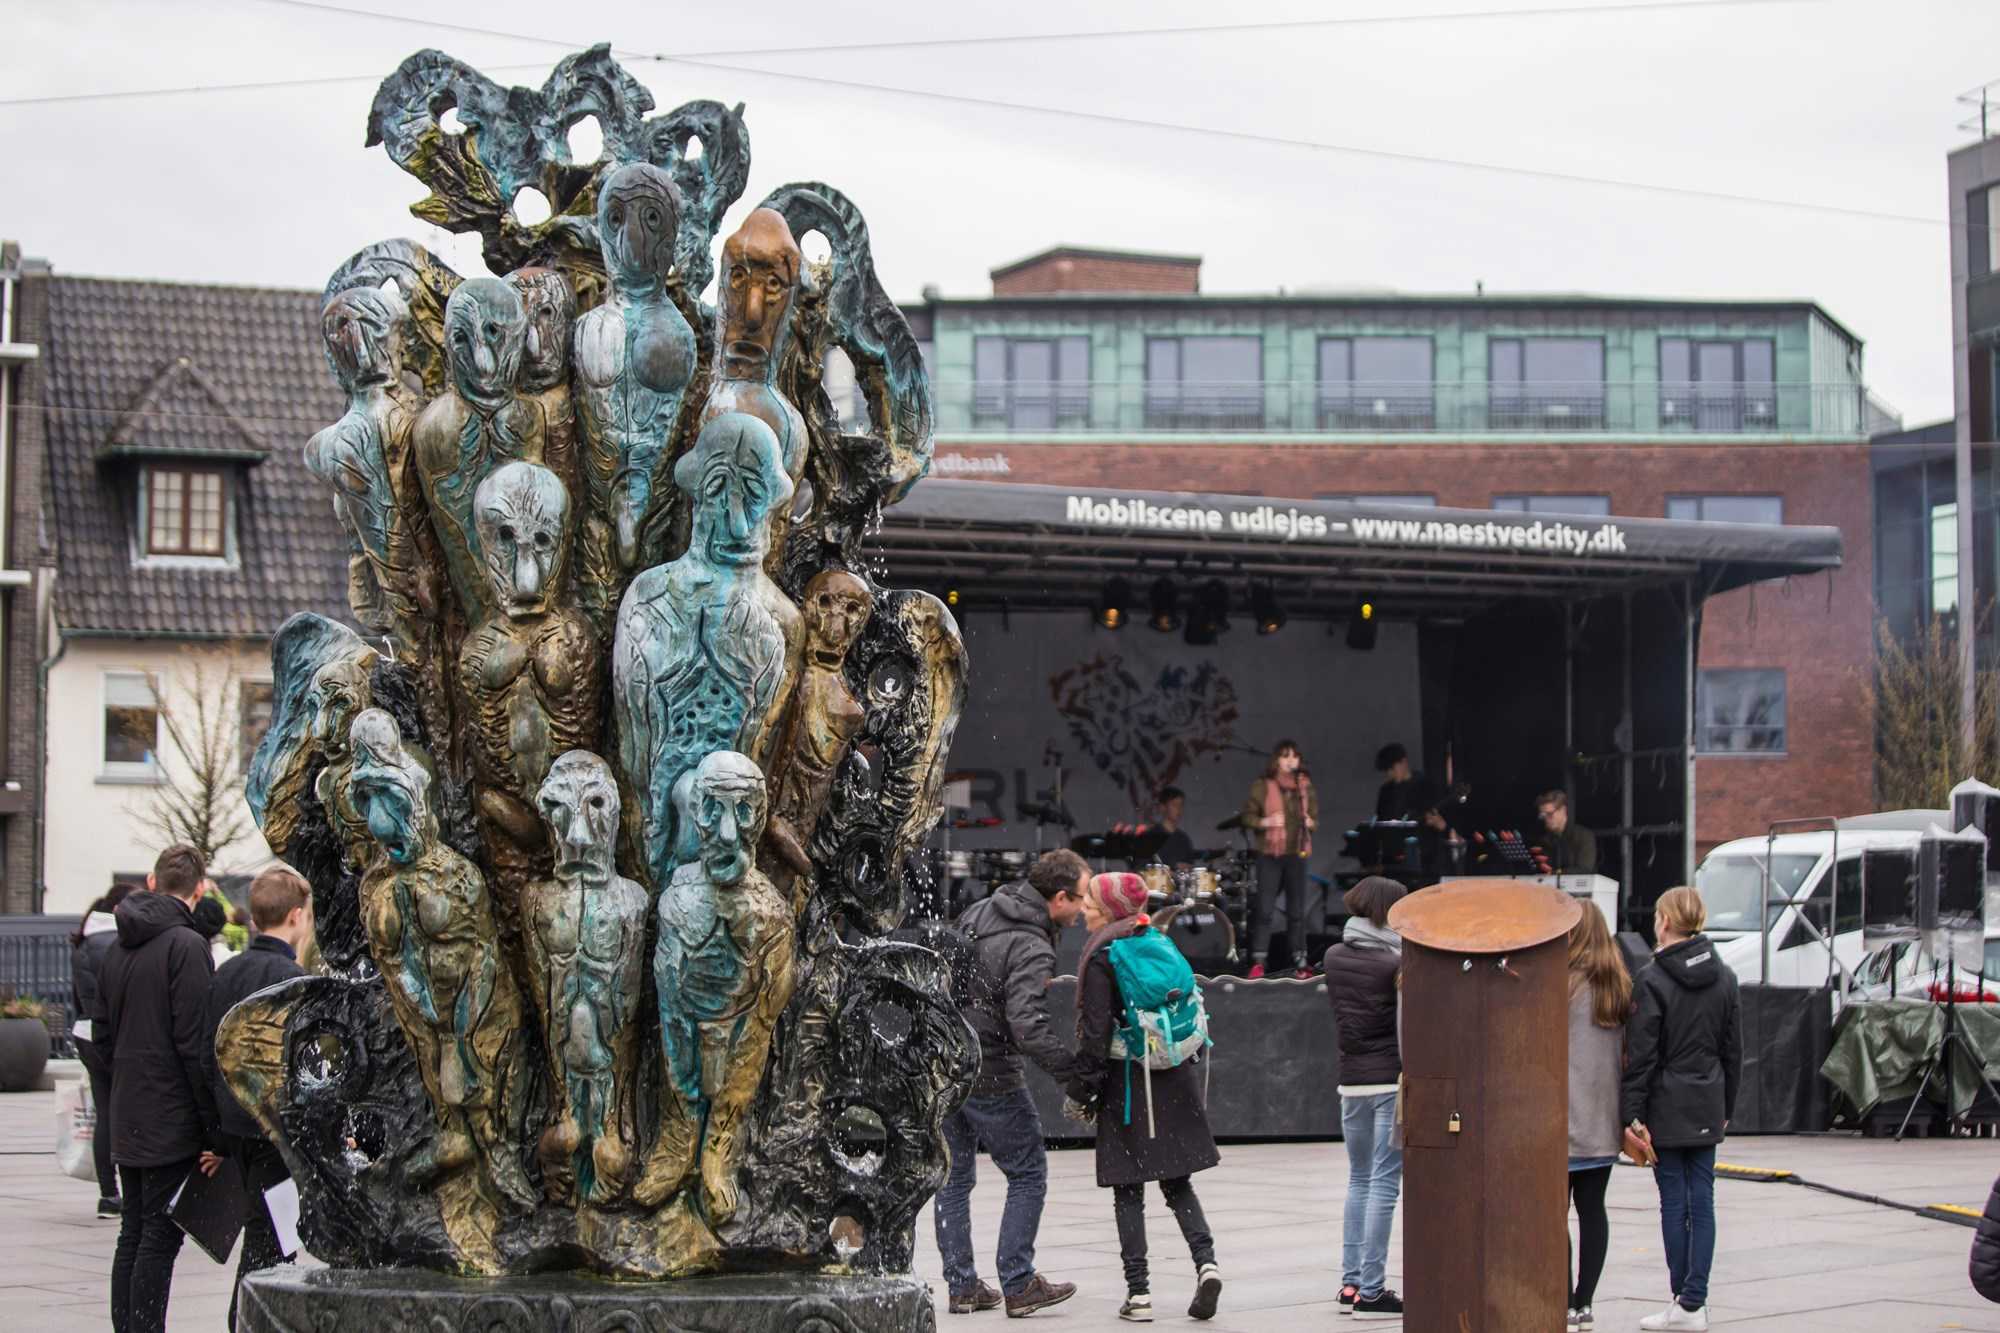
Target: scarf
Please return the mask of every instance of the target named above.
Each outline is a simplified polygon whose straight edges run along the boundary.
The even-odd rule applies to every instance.
[[[1266,826],[1262,832],[1262,850],[1265,855],[1279,857],[1291,854],[1288,835],[1295,822],[1299,833],[1298,857],[1310,857],[1312,849],[1311,831],[1305,827],[1307,804],[1306,794],[1310,788],[1310,780],[1295,774],[1288,778],[1283,775],[1265,779],[1264,812],[1266,819],[1277,817],[1280,823]],[[1296,796],[1297,814],[1295,821],[1287,806],[1287,794]]]
[[[1090,936],[1079,958],[1076,975],[1078,979],[1078,1005],[1077,1034],[1080,1040],[1083,1030],[1083,1014],[1080,1001],[1087,966],[1095,952],[1101,947],[1117,939],[1125,937],[1142,928],[1139,915],[1131,915],[1108,923]]]
[[[1348,919],[1343,930],[1343,942],[1363,947],[1381,947],[1400,955],[1403,941],[1398,933],[1386,927],[1377,926],[1365,916],[1353,916]]]

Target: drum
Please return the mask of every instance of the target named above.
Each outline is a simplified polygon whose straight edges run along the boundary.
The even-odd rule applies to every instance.
[[[1179,871],[1177,877],[1180,896],[1185,901],[1201,903],[1211,902],[1219,896],[1221,891],[1220,877],[1210,868],[1199,866],[1189,866]]]
[[[1228,913],[1216,903],[1197,903],[1176,908],[1161,914],[1166,919],[1159,927],[1175,944],[1198,974],[1213,976],[1229,972],[1236,957],[1236,931]]]
[[[1156,863],[1146,867],[1139,872],[1148,889],[1149,895],[1157,895],[1171,898],[1175,896],[1176,888],[1173,871],[1169,867]]]

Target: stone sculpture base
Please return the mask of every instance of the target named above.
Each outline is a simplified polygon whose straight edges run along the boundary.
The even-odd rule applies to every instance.
[[[569,1274],[497,1279],[463,1279],[417,1270],[311,1269],[287,1265],[250,1276],[242,1286],[238,1333],[499,1333],[935,1333],[936,1321],[930,1288],[913,1278],[800,1274],[732,1275],[655,1284],[615,1283]]]

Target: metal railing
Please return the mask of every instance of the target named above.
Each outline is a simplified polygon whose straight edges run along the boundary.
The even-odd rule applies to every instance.
[[[51,1033],[51,1055],[62,1059],[75,1055],[69,1032],[74,1016],[71,1012],[71,932],[77,928],[77,918],[56,916],[0,916],[0,995],[37,998],[48,1008],[45,1020]]]
[[[1866,426],[1864,386],[1838,383],[1741,384],[1636,382],[1517,384],[1474,382],[1321,382],[1315,381],[1161,382],[1131,381],[934,381],[937,429],[944,433],[1008,434],[1219,433],[1684,434],[1863,436]],[[860,421],[866,408],[843,402],[843,415]]]

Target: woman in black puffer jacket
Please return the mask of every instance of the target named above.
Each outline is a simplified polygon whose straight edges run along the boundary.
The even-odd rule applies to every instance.
[[[1996,1179],[1975,1234],[1970,1258],[1970,1275],[1973,1287],[1989,1301],[2000,1303],[2000,1179]]]

